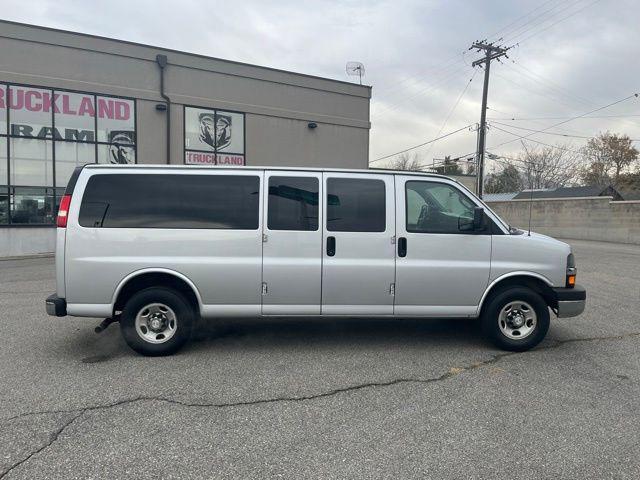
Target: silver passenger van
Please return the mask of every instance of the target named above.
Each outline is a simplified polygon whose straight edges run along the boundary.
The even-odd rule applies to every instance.
[[[133,350],[146,355],[172,354],[187,341],[199,318],[296,316],[479,318],[487,337],[502,349],[522,351],[534,346],[544,338],[550,325],[550,308],[559,318],[579,315],[585,308],[586,291],[575,284],[576,266],[569,245],[549,237],[512,228],[462,185],[443,176],[395,171],[262,168],[202,168],[189,166],[89,165],[75,170],[61,203],[58,218],[56,258],[57,291],[45,301],[49,315],[105,318],[99,329],[118,320],[124,337]]]

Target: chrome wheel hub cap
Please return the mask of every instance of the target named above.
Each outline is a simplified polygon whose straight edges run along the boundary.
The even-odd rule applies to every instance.
[[[525,302],[521,301],[514,301],[505,305],[500,312],[498,318],[498,322],[501,332],[507,337],[511,339],[520,340],[525,338],[532,334],[536,327],[537,323],[537,316],[532,306]]]
[[[142,307],[136,316],[135,323],[136,331],[143,340],[150,343],[158,344],[163,343],[172,338],[175,333],[177,326],[177,317],[171,308],[161,303],[153,303]]]

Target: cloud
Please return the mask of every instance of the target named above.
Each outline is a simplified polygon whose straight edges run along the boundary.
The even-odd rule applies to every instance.
[[[483,72],[478,72],[454,112],[452,106],[473,74],[471,63],[479,55],[467,50],[472,41],[496,34],[506,46],[521,42],[510,51],[510,59],[492,65],[489,101],[489,117],[520,118],[579,115],[631,94],[637,89],[640,76],[637,22],[640,4],[632,0],[571,0],[561,2],[538,0],[477,2],[469,0],[369,1],[355,0],[267,2],[256,0],[237,2],[182,0],[178,2],[113,0],[105,2],[34,0],[28,3],[11,0],[3,10],[7,19],[95,34],[348,81],[343,67],[348,60],[362,61],[367,68],[365,82],[373,86],[371,145],[371,159],[435,138],[441,128],[444,133],[479,121]],[[554,128],[550,131],[591,135],[608,129],[640,138],[640,126],[635,118],[580,119]],[[417,151],[427,162],[448,155],[456,156],[476,150],[476,133],[465,131]],[[602,114],[636,114],[639,110],[639,99],[604,110]],[[499,121],[531,129],[542,129],[561,120]],[[550,143],[561,142],[580,147],[584,140],[537,134],[531,138]],[[517,137],[492,129],[488,137],[489,149]],[[510,155],[522,148],[516,140],[497,149],[499,153]]]

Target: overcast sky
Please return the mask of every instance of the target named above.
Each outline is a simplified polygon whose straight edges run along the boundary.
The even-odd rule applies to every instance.
[[[539,117],[573,117],[622,99],[640,90],[640,58],[639,33],[640,3],[636,0],[390,0],[294,1],[236,0],[124,1],[94,2],[67,0],[4,0],[3,15],[6,19],[78,31],[342,80],[358,80],[346,76],[345,63],[350,60],[363,62],[367,71],[363,83],[373,86],[370,160],[376,159],[479,121],[483,73],[470,67],[479,54],[466,50],[475,39],[503,39],[501,43],[512,48],[503,64],[492,63],[488,116],[493,118],[488,140],[488,152],[514,156],[522,147],[519,140],[498,146],[517,137],[499,129],[524,135],[564,121]],[[640,140],[640,99],[634,98],[595,113],[608,118],[576,119],[547,131],[587,137],[606,130],[625,133]],[[476,133],[465,130],[433,144],[414,150],[426,164],[445,155],[458,156],[475,151]],[[530,140],[578,148],[587,140],[537,133]],[[385,160],[373,165],[384,166]]]

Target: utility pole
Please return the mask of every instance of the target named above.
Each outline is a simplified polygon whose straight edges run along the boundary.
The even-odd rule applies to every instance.
[[[479,52],[484,51],[485,55],[483,58],[477,60],[472,63],[473,67],[484,64],[484,80],[481,117],[479,130],[478,151],[477,155],[478,161],[478,179],[477,192],[479,197],[482,198],[483,192],[484,166],[486,134],[486,114],[488,93],[490,66],[491,60],[498,59],[506,54],[509,48],[500,47],[493,44],[481,41],[478,41],[473,43],[469,50],[474,49]]]

